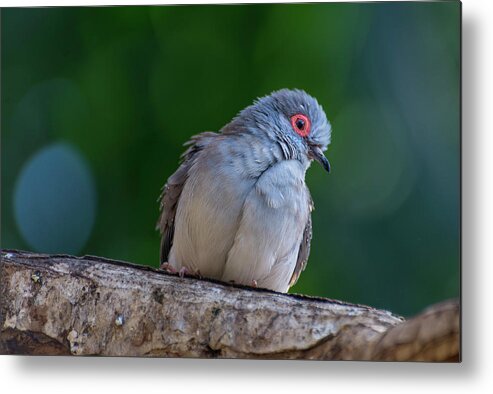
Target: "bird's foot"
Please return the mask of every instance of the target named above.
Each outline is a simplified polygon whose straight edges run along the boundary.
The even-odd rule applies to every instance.
[[[177,273],[182,279],[184,276],[188,276],[195,277],[201,279],[202,277],[199,270],[192,271],[190,270],[186,267],[182,267],[178,270],[169,263],[165,262],[160,265],[160,269],[167,272],[167,273],[176,275]]]
[[[190,271],[186,267],[182,267],[182,269],[181,267],[178,273],[180,277],[181,278],[182,278],[186,275],[190,275]]]
[[[172,265],[167,262],[165,262],[160,265],[160,269],[166,271],[166,272],[171,274],[175,274],[178,272]]]
[[[192,277],[193,277],[201,279],[202,277],[199,270],[198,269],[194,271],[189,270],[187,267],[182,267],[179,271],[178,273],[181,278],[182,278],[186,275]]]

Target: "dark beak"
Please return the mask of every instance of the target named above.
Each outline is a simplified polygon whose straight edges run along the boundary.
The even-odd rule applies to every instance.
[[[309,150],[310,149],[309,153],[310,157],[320,163],[327,172],[330,173],[330,164],[328,160],[324,155],[323,152],[320,147],[316,146],[310,146]]]

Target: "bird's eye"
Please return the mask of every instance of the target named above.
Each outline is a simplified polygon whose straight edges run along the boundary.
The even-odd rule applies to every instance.
[[[296,133],[302,137],[305,137],[309,135],[310,131],[311,125],[310,121],[308,117],[302,114],[297,114],[292,116],[291,117],[291,124],[293,129]]]

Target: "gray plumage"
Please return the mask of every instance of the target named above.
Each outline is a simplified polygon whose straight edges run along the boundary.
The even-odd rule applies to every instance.
[[[284,89],[259,99],[240,113],[217,133],[207,132],[196,135],[188,143],[189,147],[183,155],[180,167],[167,181],[161,197],[161,213],[157,226],[161,234],[161,263],[166,262],[178,271],[184,267],[190,272],[224,281],[250,285],[254,284],[264,288],[285,292],[296,282],[308,259],[311,239],[311,213],[313,205],[305,180],[305,172],[314,158],[330,171],[329,163],[322,153],[330,142],[331,127],[322,108],[313,97],[302,91]]]

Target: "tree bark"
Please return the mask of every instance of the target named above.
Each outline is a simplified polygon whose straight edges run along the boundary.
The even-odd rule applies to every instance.
[[[279,359],[431,361],[460,361],[459,301],[451,300],[431,307],[419,315],[407,321],[387,311],[328,299],[277,293],[272,291],[222,283],[217,281],[175,276],[160,270],[93,256],[46,255],[2,249],[0,264],[0,354],[135,356]]]

